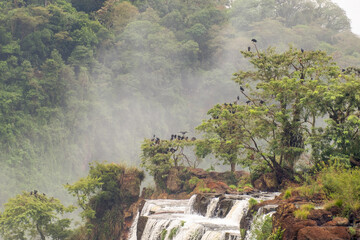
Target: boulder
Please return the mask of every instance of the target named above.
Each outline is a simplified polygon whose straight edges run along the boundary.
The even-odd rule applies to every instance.
[[[339,227],[327,226],[323,227],[319,226],[311,226],[300,229],[297,236],[297,240],[348,240],[352,239],[347,228],[345,227]]]
[[[296,239],[297,236],[300,229],[310,226],[317,226],[317,225],[316,221],[312,220],[303,220],[297,219],[295,218],[293,213],[296,209],[295,205],[291,203],[287,203],[280,205],[277,209],[276,213],[273,216],[273,229],[279,229],[277,228],[285,229],[283,236],[283,240],[289,240]]]
[[[323,225],[325,226],[349,226],[349,220],[347,218],[339,217],[335,217],[335,218],[328,222]]]
[[[309,216],[308,214],[308,219],[310,219],[316,221],[319,226],[324,224],[332,220],[332,214],[330,212],[323,209],[313,209],[315,210],[311,210]]]

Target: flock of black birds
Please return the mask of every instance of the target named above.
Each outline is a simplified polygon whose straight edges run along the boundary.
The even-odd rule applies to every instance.
[[[167,154],[168,154],[169,152],[174,153],[179,149],[178,145],[175,149],[174,147],[161,148],[161,142],[164,141],[169,141],[167,140],[162,140],[154,134],[152,140],[151,138],[151,142],[152,142],[150,146],[159,146],[159,147],[156,151],[156,153]],[[171,134],[170,141],[183,141],[181,140],[190,141],[195,141],[196,139],[195,137],[189,138],[190,137],[184,135],[189,132],[185,131],[180,131],[179,134]]]
[[[185,131],[180,131],[181,135],[179,134],[171,134],[170,141],[174,141],[177,140],[182,141],[180,140],[191,141],[195,141],[196,139],[195,137],[189,138],[190,137],[184,135],[189,132]],[[155,145],[160,144],[162,140],[154,134],[152,139],[151,140],[152,144]]]
[[[37,190],[36,190],[32,191],[30,191],[30,196],[36,196],[34,197],[43,196],[45,197],[47,195],[44,193],[40,194],[39,195]]]

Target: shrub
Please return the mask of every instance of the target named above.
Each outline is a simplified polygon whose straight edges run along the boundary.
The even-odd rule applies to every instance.
[[[229,185],[229,188],[233,190],[236,190],[238,188],[234,185]]]
[[[307,184],[297,188],[300,194],[300,196],[303,196],[308,198],[312,198],[315,194],[318,194],[324,191],[322,191],[322,186],[317,183],[314,182],[313,184]]]
[[[338,166],[333,165],[322,170],[319,177],[322,182],[324,191],[327,196],[331,199],[335,200],[335,205],[339,207],[344,209],[343,215],[344,214],[349,211],[357,211],[360,207],[360,169],[348,169],[344,167]]]
[[[189,184],[194,186],[195,185],[201,180],[199,178],[194,176],[195,177],[193,177],[189,180]]]
[[[249,208],[251,208],[259,203],[258,202],[256,199],[252,198],[250,198],[249,201]]]
[[[267,215],[263,221],[261,215],[259,220],[255,220],[254,231],[253,239],[260,240],[264,240],[268,239],[271,234],[272,230],[272,217],[268,215]]]
[[[292,195],[292,188],[288,188],[285,192],[283,198],[285,199],[289,199]]]
[[[305,205],[301,205],[300,209],[310,211],[314,209],[314,205],[312,204],[303,204]]]
[[[283,234],[285,230],[285,229],[282,230],[280,226],[279,228],[278,228],[269,236],[268,240],[282,240],[283,238]]]
[[[304,220],[307,219],[308,216],[310,212],[309,211],[309,210],[302,209],[298,209],[294,211],[294,215],[296,218]]]

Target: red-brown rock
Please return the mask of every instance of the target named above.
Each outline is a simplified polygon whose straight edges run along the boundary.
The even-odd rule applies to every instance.
[[[335,217],[334,219],[324,224],[324,226],[348,226],[349,224],[349,220],[347,218],[339,217]]]
[[[332,220],[332,216],[330,212],[323,209],[313,209],[315,210],[311,210],[309,216],[308,214],[308,219],[316,221],[319,226],[324,224]]]
[[[273,229],[279,229],[277,228],[285,229],[283,236],[283,240],[291,240],[296,239],[297,236],[300,229],[304,228],[308,226],[317,226],[317,225],[316,221],[312,220],[303,220],[297,219],[295,218],[293,213],[296,209],[295,205],[291,203],[285,203],[287,204],[283,204],[278,207],[276,212],[273,216]]]
[[[297,240],[349,240],[352,238],[351,237],[346,227],[333,227],[329,226],[325,227],[316,226],[310,227],[307,227],[300,229],[298,233]]]

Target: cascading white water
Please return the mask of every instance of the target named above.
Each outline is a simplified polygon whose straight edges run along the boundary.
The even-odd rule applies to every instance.
[[[219,201],[219,198],[215,198],[211,199],[211,201],[207,208],[207,211],[205,217],[209,218],[213,216],[214,214],[214,212]],[[194,196],[196,196],[195,194]]]
[[[196,194],[187,200],[146,200],[140,215],[134,222],[129,240],[137,240],[137,223],[140,216],[147,220],[141,236],[141,240],[198,240],[223,240],[227,239],[236,240],[240,240],[239,222],[242,217],[247,211],[249,204],[248,202],[251,196],[225,195],[225,197],[228,201],[232,201],[232,206],[230,210],[224,218],[215,217],[215,212],[219,208],[220,200],[217,196],[208,201],[206,215],[204,216],[195,213],[194,205],[196,201]],[[264,194],[258,196],[257,200],[263,199],[264,200],[271,199],[276,195],[270,194]]]

